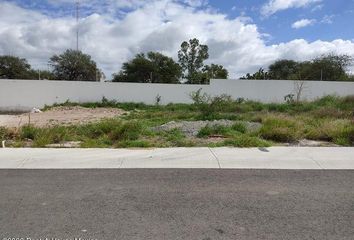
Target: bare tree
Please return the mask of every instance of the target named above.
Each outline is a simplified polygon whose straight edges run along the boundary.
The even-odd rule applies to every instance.
[[[301,100],[303,93],[306,88],[306,82],[301,80],[297,80],[299,81],[294,81],[294,91],[296,99],[296,103],[299,103]]]

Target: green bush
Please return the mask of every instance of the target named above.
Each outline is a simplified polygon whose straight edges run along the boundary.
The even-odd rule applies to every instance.
[[[127,122],[116,125],[114,127],[110,133],[109,134],[110,139],[114,141],[131,140],[137,140],[139,137],[142,131],[142,126],[136,121],[130,121],[132,122]]]
[[[245,124],[243,123],[236,123],[230,128],[233,130],[241,133],[245,133],[247,132],[247,128]]]
[[[313,120],[307,123],[305,130],[305,137],[312,140],[317,140],[333,142],[340,145],[353,145],[354,133],[354,126],[352,121],[348,120],[343,120],[339,119],[337,120],[321,119]]]
[[[215,125],[213,126],[207,125],[199,131],[197,137],[202,138],[206,138],[213,135],[227,135],[230,131],[228,127],[223,126],[219,125]]]
[[[223,145],[237,147],[245,148],[250,147],[268,147],[272,145],[268,142],[257,137],[255,137],[244,135],[239,135],[241,136],[237,136],[232,139],[225,140],[223,144]]]
[[[193,92],[190,95],[190,96],[197,110],[199,110],[204,120],[211,120],[217,118],[218,114],[222,112],[222,113],[229,112],[234,112],[236,109],[237,104],[229,95],[223,94],[219,96],[212,97],[211,95],[205,93],[201,93],[202,89],[197,90],[199,91]]]
[[[122,125],[120,121],[115,119],[110,119],[108,120],[104,120],[96,123],[92,123],[80,126],[77,127],[76,130],[78,134],[89,138],[94,139],[98,138],[103,135],[105,135],[113,131],[113,128],[118,125]]]
[[[26,125],[21,128],[21,133],[20,135],[22,139],[28,139],[35,140],[36,136],[38,135],[41,130],[31,125]]]
[[[271,117],[264,120],[262,128],[260,130],[260,134],[262,138],[278,142],[293,142],[297,140],[298,140],[298,127],[295,121],[288,119],[284,117]]]
[[[6,140],[6,138],[8,134],[7,129],[3,127],[0,127],[0,141]]]

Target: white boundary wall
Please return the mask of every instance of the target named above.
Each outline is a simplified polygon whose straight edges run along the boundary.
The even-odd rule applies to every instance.
[[[96,82],[45,81],[33,80],[0,80],[0,111],[26,111],[35,107],[41,108],[45,105],[51,105],[55,103],[62,103],[68,100],[75,102],[94,102],[101,101],[104,96],[110,100],[116,100],[120,102],[143,102],[147,104],[154,104],[156,100],[156,96],[161,95],[161,104],[176,103],[191,103],[190,93],[202,88],[202,91],[212,95],[226,94],[231,95],[234,99],[241,98],[269,103],[270,102],[284,102],[284,96],[295,92],[296,81],[270,80],[212,80],[210,85],[184,85],[162,84],[122,83]],[[334,82],[306,81],[302,95],[302,99],[311,100],[327,95],[334,95],[343,96],[354,95],[354,82]]]

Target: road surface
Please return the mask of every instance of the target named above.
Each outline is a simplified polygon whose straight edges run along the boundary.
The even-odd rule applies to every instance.
[[[115,239],[124,240],[145,239],[158,240],[181,239],[212,240],[219,239],[246,240],[267,239],[271,240],[284,239],[352,240],[354,235],[354,170],[273,170],[165,169],[108,169],[83,170],[0,170],[0,239],[14,238],[33,239]]]

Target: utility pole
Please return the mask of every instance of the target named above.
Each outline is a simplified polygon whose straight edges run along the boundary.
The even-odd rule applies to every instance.
[[[76,50],[79,51],[79,10],[80,4],[79,0],[77,0],[76,3],[76,26],[77,24],[76,29]]]
[[[323,70],[321,68],[321,81],[323,81]]]

